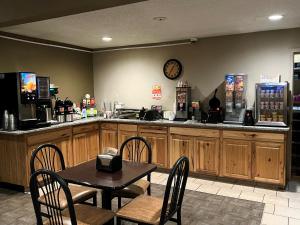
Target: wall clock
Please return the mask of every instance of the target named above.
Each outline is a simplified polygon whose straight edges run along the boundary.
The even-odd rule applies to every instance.
[[[173,80],[177,78],[181,75],[182,69],[182,65],[178,60],[174,59],[170,59],[164,64],[163,71],[165,76],[169,79]]]

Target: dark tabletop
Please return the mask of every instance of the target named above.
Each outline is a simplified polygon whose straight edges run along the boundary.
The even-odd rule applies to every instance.
[[[67,182],[72,183],[88,186],[101,189],[116,190],[122,189],[127,186],[131,184],[150,173],[155,170],[156,170],[157,166],[152,164],[142,163],[136,163],[127,161],[123,161],[122,169],[119,171],[111,173],[107,172],[97,171],[96,168],[96,160],[91,160],[93,161],[86,162],[71,168],[69,168],[63,171],[57,173],[64,178]]]

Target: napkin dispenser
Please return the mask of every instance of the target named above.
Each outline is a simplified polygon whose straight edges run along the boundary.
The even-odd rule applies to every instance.
[[[102,154],[97,156],[96,161],[96,168],[98,171],[113,172],[117,171],[122,169],[122,159],[120,155],[114,153],[108,152],[104,154]]]

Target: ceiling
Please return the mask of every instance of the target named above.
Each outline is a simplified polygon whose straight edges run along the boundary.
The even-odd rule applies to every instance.
[[[120,6],[113,7],[45,20],[0,28],[0,31],[42,39],[70,44],[91,49],[98,49],[123,46],[138,45],[185,40],[194,37],[198,38],[223,35],[244,33],[300,27],[300,0],[185,0],[149,0]],[[267,17],[274,13],[284,14],[283,20],[275,22],[269,21]],[[110,42],[103,42],[100,37],[108,35],[114,39]],[[166,21],[157,21],[152,19],[155,17],[167,17]]]

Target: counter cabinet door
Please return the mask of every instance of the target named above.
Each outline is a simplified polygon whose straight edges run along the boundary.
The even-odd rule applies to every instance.
[[[210,174],[217,175],[219,174],[219,139],[211,138],[195,138],[194,147],[194,154],[195,166],[194,171],[197,172],[202,172]]]
[[[168,146],[168,139],[166,134],[162,134],[146,133],[141,133],[140,136],[144,138],[148,141],[151,146],[152,154],[152,163],[153,163],[160,167],[167,168],[168,166],[167,154]]]
[[[251,158],[252,142],[250,141],[239,140],[223,139],[221,159],[222,160],[221,175],[234,178],[245,179],[251,179]]]
[[[95,130],[97,131],[89,132],[87,136],[87,140],[86,145],[87,143],[88,160],[91,160],[96,159],[97,156],[100,152],[99,132],[99,130]]]
[[[83,134],[79,134],[73,135],[73,148],[74,162],[74,166],[84,162],[88,161],[88,134],[86,133],[81,133]]]
[[[169,162],[169,166],[172,168],[175,163],[181,156],[185,156],[189,158],[190,164],[190,171],[193,171],[194,169],[193,147],[193,137],[188,136],[176,135],[171,135],[170,142]]]
[[[254,153],[253,157],[254,159],[253,168],[254,180],[259,181],[272,183],[284,185],[285,183],[285,172],[284,167],[285,169],[284,162],[285,162],[284,157],[285,153],[284,148],[284,143],[264,142],[255,142]]]
[[[117,130],[113,130],[103,129],[100,132],[100,151],[102,154],[104,150],[107,146],[108,147],[118,148],[118,134]]]

